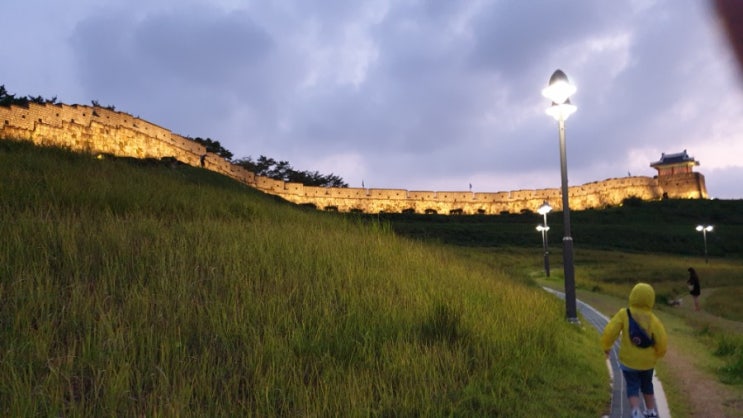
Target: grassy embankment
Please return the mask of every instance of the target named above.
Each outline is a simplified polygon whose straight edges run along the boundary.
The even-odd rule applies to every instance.
[[[0,412],[4,416],[576,416],[597,417],[605,408],[609,394],[603,357],[595,348],[596,331],[564,322],[562,303],[534,286],[507,274],[508,264],[476,261],[441,245],[417,242],[396,236],[385,224],[358,222],[353,218],[298,209],[207,171],[185,166],[173,168],[145,162],[103,159],[2,140],[0,150]]]

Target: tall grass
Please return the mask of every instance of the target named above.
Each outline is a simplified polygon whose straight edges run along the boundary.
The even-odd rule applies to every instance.
[[[437,416],[598,416],[609,400],[606,372],[593,329],[571,326],[564,321],[561,302],[503,272],[439,246],[398,238],[386,224],[367,224],[344,217],[300,210],[204,170],[103,159],[4,141],[0,145],[0,372],[0,415],[6,416]]]

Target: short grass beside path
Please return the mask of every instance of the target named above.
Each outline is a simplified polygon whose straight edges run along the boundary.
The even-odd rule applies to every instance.
[[[743,286],[730,286],[728,287],[713,289],[709,290],[705,289],[703,302],[705,310],[723,318],[734,321],[743,322],[743,295]]]

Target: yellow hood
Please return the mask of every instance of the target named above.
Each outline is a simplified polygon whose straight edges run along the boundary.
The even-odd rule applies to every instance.
[[[630,293],[629,298],[629,303],[630,307],[633,307],[647,309],[649,310],[653,308],[655,301],[655,294],[654,290],[652,286],[646,283],[637,283],[634,287]]]

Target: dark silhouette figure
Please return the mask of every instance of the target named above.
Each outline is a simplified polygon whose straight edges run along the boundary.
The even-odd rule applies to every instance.
[[[700,281],[698,276],[694,268],[688,267],[689,277],[687,281],[687,287],[688,285],[690,295],[693,297],[696,312],[700,310],[698,300],[701,292],[700,285]]]

